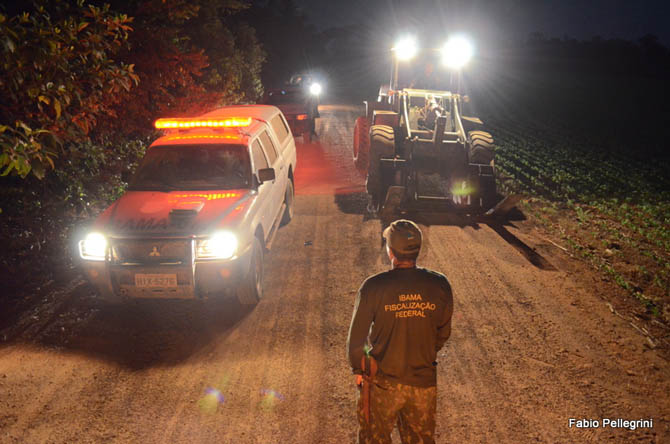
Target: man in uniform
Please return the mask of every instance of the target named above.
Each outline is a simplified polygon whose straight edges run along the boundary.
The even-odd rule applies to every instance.
[[[392,269],[369,277],[360,287],[356,300],[348,338],[349,358],[358,387],[363,383],[370,384],[369,395],[361,394],[358,407],[359,443],[391,443],[391,433],[397,421],[402,443],[434,443],[436,399],[436,355],[450,336],[453,305],[451,286],[445,276],[440,273],[417,267],[416,262],[421,246],[422,235],[418,226],[410,220],[397,220],[383,231],[387,252],[392,264]],[[364,376],[371,366],[379,369],[374,377]]]

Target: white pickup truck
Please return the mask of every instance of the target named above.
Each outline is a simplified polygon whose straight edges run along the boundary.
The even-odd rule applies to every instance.
[[[203,299],[233,295],[243,304],[256,304],[262,296],[263,257],[280,225],[288,223],[293,216],[294,176],[296,165],[296,147],[286,120],[278,108],[266,105],[227,106],[194,118],[158,119],[155,126],[166,133],[152,143],[129,183],[127,192],[102,213],[77,243],[86,276],[104,298],[118,301],[131,298],[166,298]]]

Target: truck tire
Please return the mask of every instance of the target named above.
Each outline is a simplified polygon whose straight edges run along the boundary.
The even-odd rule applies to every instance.
[[[262,297],[263,260],[263,248],[258,237],[254,237],[252,248],[250,266],[242,283],[240,283],[236,291],[236,296],[241,305],[254,305],[258,303]]]
[[[355,121],[353,141],[353,159],[355,166],[359,171],[366,172],[368,168],[369,160],[369,150],[370,144],[369,127],[369,123],[366,116],[360,116]]]
[[[385,157],[393,157],[395,150],[394,132],[392,127],[385,125],[372,125],[370,132],[370,144],[368,173],[366,183],[366,188],[368,193],[372,198],[372,206],[381,206],[386,196],[386,192],[390,184],[383,183],[382,172],[380,162],[380,158]]]
[[[284,203],[286,206],[281,222],[281,226],[287,225],[291,221],[293,217],[294,188],[293,182],[289,177],[289,179],[285,193]]]
[[[469,149],[469,159],[470,163],[479,164],[494,165],[494,139],[488,132],[482,131],[472,131],[468,133]]]

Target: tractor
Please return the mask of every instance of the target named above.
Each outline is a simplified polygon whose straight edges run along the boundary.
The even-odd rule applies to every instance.
[[[353,147],[353,158],[356,168],[366,175],[366,189],[369,196],[368,211],[388,214],[411,211],[452,211],[468,214],[499,214],[513,207],[517,199],[499,201],[496,189],[493,136],[482,129],[483,123],[479,118],[463,116],[463,109],[468,107],[469,97],[459,93],[461,80],[460,69],[473,53],[467,41],[458,36],[449,40],[442,50],[424,50],[418,58],[425,63],[426,69],[424,74],[409,62],[420,54],[413,39],[403,39],[392,49],[393,59],[390,83],[381,86],[377,102],[365,102],[366,114],[357,118],[354,128]],[[437,57],[451,69],[451,76],[437,76],[433,67]],[[450,77],[448,86],[443,85],[441,77]],[[412,80],[406,74],[421,73]]]

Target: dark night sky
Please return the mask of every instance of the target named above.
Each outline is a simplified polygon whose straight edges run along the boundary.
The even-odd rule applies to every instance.
[[[398,30],[409,25],[416,27],[424,25],[433,26],[439,23],[456,31],[467,32],[471,27],[475,34],[484,34],[488,38],[505,38],[512,39],[525,38],[530,32],[539,31],[550,37],[562,37],[566,35],[585,41],[597,35],[607,38],[620,38],[628,40],[636,40],[646,34],[656,34],[664,45],[670,46],[670,0],[449,0],[415,0],[407,1],[385,0],[296,0],[310,21],[322,29],[356,23],[362,17],[377,16],[382,21],[397,21]]]

